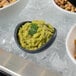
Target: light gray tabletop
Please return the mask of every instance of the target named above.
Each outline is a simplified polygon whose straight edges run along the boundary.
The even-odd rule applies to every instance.
[[[5,49],[10,52],[14,53],[25,58],[26,59],[28,59],[40,65],[44,66],[48,68],[57,70],[58,71],[63,73],[63,76],[76,76],[76,65],[72,62],[68,56],[66,51],[65,44],[66,37],[68,32],[72,25],[73,26],[76,22],[76,15],[71,15],[63,12],[59,10],[52,4],[51,0],[40,0],[42,1],[36,0],[20,0],[19,4],[16,5],[10,8],[0,11],[0,47]],[[14,38],[14,30],[17,24],[23,21],[32,20],[34,19],[46,20],[44,21],[48,22],[54,26],[55,28],[56,26],[57,32],[57,37],[55,41],[48,49],[43,52],[36,54],[29,54],[21,50],[16,44]]]

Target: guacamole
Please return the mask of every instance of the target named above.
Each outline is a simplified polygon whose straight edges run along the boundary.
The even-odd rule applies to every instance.
[[[32,50],[32,51],[36,50],[41,47],[48,42],[53,35],[55,30],[54,31],[54,27],[51,25],[44,22],[46,21],[40,20],[34,20],[30,23],[31,22],[26,23],[23,25],[21,26],[23,27],[20,27],[18,32],[18,36],[20,43],[21,47],[22,47],[30,51]]]

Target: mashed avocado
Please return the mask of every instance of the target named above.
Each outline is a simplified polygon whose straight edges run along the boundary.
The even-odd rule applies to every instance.
[[[32,49],[33,51],[39,48],[48,42],[49,40],[53,35],[55,30],[54,29],[50,24],[46,24],[45,21],[39,20],[33,20],[30,24],[29,22],[24,24],[23,26],[22,24],[22,28],[21,26],[18,33],[19,40],[22,47],[26,49],[31,51]]]

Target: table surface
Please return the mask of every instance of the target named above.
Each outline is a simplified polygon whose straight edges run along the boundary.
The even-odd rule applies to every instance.
[[[0,72],[3,71],[12,75],[13,76],[51,76],[49,75],[54,76],[62,76],[62,73],[61,72],[57,72],[56,70],[49,69],[51,70],[45,68],[45,67],[40,66],[36,64],[35,63],[23,58],[24,57],[19,57],[19,56],[5,51],[1,49],[0,50]],[[13,72],[10,72],[11,71]]]
[[[66,37],[68,33],[68,32],[73,25],[74,25],[76,21],[75,22],[76,17],[75,15],[71,15],[67,13],[65,13],[61,11],[58,9],[53,5],[51,0],[45,1],[47,0],[40,0],[42,1],[36,0],[20,0],[20,1],[17,5],[13,6],[10,8],[0,11],[0,47],[6,49],[6,51],[14,53],[24,58],[32,61],[36,63],[37,64],[44,66],[51,69],[54,69],[63,73],[63,76],[76,76],[76,66],[70,59],[67,54],[65,44]],[[55,41],[48,49],[43,52],[36,54],[30,54],[23,51],[19,48],[15,42],[14,37],[14,30],[17,24],[23,21],[32,20],[34,20],[34,19],[38,20],[36,19],[44,20],[49,23],[53,25],[55,28],[56,26],[57,32],[57,37]]]

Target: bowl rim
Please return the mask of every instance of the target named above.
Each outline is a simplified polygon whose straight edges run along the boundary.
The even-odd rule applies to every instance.
[[[68,43],[67,43],[70,35],[72,31],[76,26],[76,24],[73,26],[72,26],[68,33],[68,34],[66,38],[65,44],[66,46],[66,50],[68,55],[73,62],[75,65],[76,63],[76,61],[71,55],[68,48]]]
[[[20,1],[21,0],[16,0],[16,1],[8,5],[1,8],[0,7],[0,11],[7,8],[12,6]]]
[[[0,68],[1,72],[6,73],[7,75],[7,73],[11,75],[11,74],[17,76],[22,76],[17,73],[5,67],[0,65]]]
[[[19,42],[17,34],[20,27],[24,24],[28,22],[32,22],[30,21],[24,21],[20,23],[16,26],[14,33],[14,37],[15,41],[21,50],[25,51],[29,53],[34,53],[32,54],[37,53],[39,53],[43,51],[52,45],[55,40],[57,35],[57,31],[55,27],[54,28],[55,31],[52,37],[51,39],[50,37],[50,40],[40,48],[36,49],[38,50],[31,51],[26,49],[22,47],[21,46]]]
[[[64,9],[60,7],[56,4],[54,0],[52,0],[53,5],[58,9],[61,11],[72,15],[76,15],[76,13],[75,12],[71,12]]]

